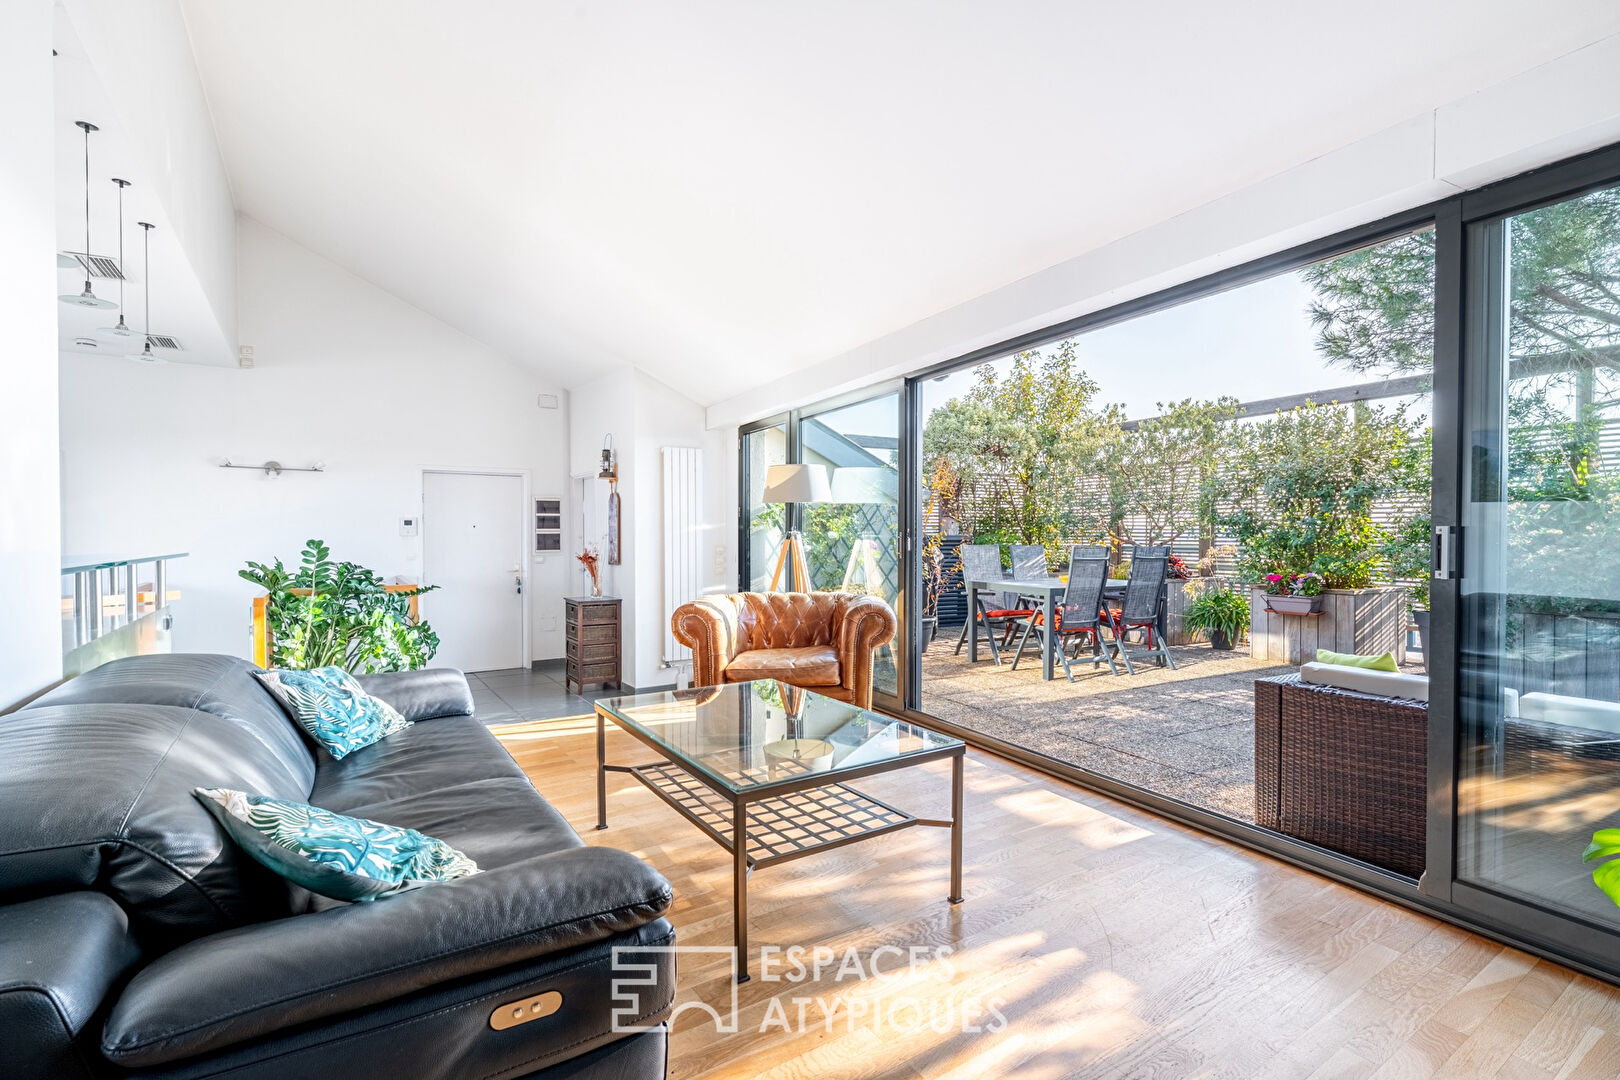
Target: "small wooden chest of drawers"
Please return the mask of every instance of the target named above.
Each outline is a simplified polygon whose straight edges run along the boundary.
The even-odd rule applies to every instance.
[[[581,693],[585,684],[603,684],[621,688],[621,599],[608,597],[569,597],[565,599],[566,617],[565,689],[571,684]]]

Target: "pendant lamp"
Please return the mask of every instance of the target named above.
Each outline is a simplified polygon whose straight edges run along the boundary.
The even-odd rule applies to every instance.
[[[124,189],[130,186],[130,181],[114,178],[112,182],[119,186],[118,203],[118,263],[120,275],[119,286],[119,317],[116,326],[102,328],[103,331],[121,337],[133,336],[134,332],[127,326],[123,312],[125,282],[127,275],[124,251]]]
[[[143,322],[143,333],[144,343],[141,353],[127,355],[126,359],[138,362],[153,364],[165,363],[164,359],[153,353],[150,335],[150,231],[156,226],[147,222],[136,223],[144,230],[143,243],[143,283],[145,304]]]
[[[89,134],[100,129],[95,124],[81,120],[74,123],[84,131],[85,255],[87,261],[91,254],[90,233]],[[117,308],[111,301],[101,299],[95,295],[87,272],[83,290],[80,294],[67,294],[59,296],[59,300],[63,303],[76,306],[105,309]]]

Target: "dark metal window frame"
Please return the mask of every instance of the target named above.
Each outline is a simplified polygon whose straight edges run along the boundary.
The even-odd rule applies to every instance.
[[[1520,212],[1620,182],[1620,144],[1398,213],[928,366],[906,379],[901,402],[901,476],[902,595],[920,596],[921,570],[916,554],[921,528],[920,468],[922,384],[960,370],[1226,291],[1427,227],[1437,233],[1433,410],[1434,446],[1432,521],[1437,525],[1460,523],[1464,392],[1465,238],[1469,223]],[[1431,590],[1431,679],[1427,871],[1419,883],[1343,856],[1149,791],[945,721],[922,710],[916,611],[902,618],[901,715],[960,738],[983,750],[1312,871],[1611,982],[1620,982],[1620,935],[1606,934],[1594,947],[1592,926],[1456,881],[1457,655],[1458,581],[1434,581]],[[797,419],[822,407],[789,412],[790,452],[796,452]],[[780,415],[742,428],[743,433],[782,422]]]

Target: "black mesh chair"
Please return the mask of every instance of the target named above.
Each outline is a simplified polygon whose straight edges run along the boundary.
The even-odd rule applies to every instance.
[[[1135,673],[1126,646],[1128,633],[1141,633],[1146,647],[1156,658],[1160,666],[1176,667],[1158,627],[1159,606],[1168,570],[1168,548],[1149,548],[1138,546],[1133,552],[1129,577],[1118,607],[1111,607],[1108,612],[1108,619],[1122,659],[1130,673]],[[1151,551],[1161,552],[1157,554],[1147,554]]]
[[[1001,656],[996,638],[999,630],[1008,641],[1018,621],[1033,614],[1033,609],[1016,606],[1016,598],[1009,602],[1004,594],[997,596],[994,608],[986,603],[987,594],[980,592],[976,596],[968,584],[973,581],[994,581],[1002,576],[1000,545],[964,544],[960,547],[963,587],[968,591],[971,603],[967,619],[954,653],[958,656],[970,633],[977,635],[982,625],[995,663],[1001,665]]]
[[[1111,650],[1120,648],[1117,642],[1103,638],[1102,596],[1108,580],[1108,550],[1103,547],[1077,547],[1071,550],[1068,581],[1062,600],[1054,609],[1052,632],[1056,634],[1057,653],[1069,681],[1074,681],[1065,639],[1088,640],[1092,646],[1093,668],[1105,659],[1113,675],[1119,674]],[[1026,620],[1024,632],[1019,640],[1013,663],[1015,671],[1031,636],[1038,634],[1041,645],[1045,648],[1047,631],[1042,614],[1034,611]]]
[[[1043,545],[1015,545],[1010,546],[1013,577],[1021,579],[1049,577],[1046,552]],[[1018,596],[1003,593],[1003,607],[1035,609],[1039,607],[1041,598],[1027,595]]]

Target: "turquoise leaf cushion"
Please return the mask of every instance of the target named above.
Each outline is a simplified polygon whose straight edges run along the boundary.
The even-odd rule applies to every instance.
[[[277,669],[255,673],[295,722],[328,751],[335,760],[410,726],[399,712],[379,699],[366,694],[355,679],[341,667],[329,666],[307,670]]]
[[[414,830],[343,815],[309,805],[235,790],[196,788],[193,793],[242,850],[276,873],[318,895],[346,901],[368,901],[426,884],[451,880],[480,872],[474,860],[442,841]]]

